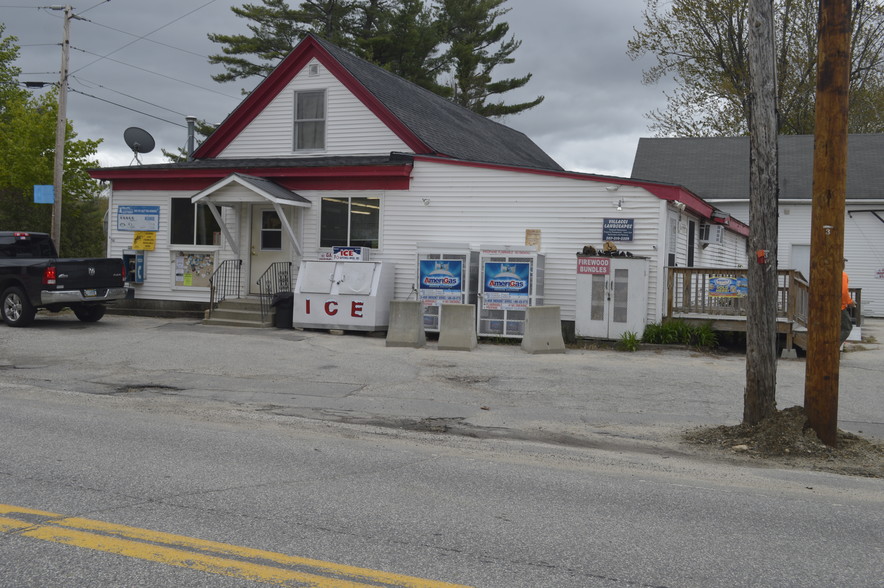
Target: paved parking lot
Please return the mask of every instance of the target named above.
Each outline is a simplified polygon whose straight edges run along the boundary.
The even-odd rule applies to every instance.
[[[695,425],[737,424],[742,416],[746,364],[743,354],[714,355],[676,348],[651,348],[632,353],[607,350],[570,350],[560,355],[529,355],[515,345],[482,343],[472,352],[438,350],[432,340],[422,349],[387,347],[383,338],[359,334],[336,335],[318,331],[208,327],[191,320],[108,315],[97,324],[82,324],[72,315],[40,314],[32,327],[19,330],[0,325],[0,392],[3,386],[34,386],[95,394],[127,394],[233,403],[245,409],[309,418],[435,430],[461,428],[466,434],[553,438],[568,442],[656,442]],[[878,344],[853,345],[841,358],[839,426],[843,429],[884,440],[884,410],[880,382],[884,380],[884,353]],[[778,363],[778,408],[803,404],[805,359],[781,359]],[[863,334],[878,341],[884,337],[884,320],[867,320]]]

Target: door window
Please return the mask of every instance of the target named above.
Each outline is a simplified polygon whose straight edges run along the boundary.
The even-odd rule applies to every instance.
[[[592,275],[591,296],[591,303],[590,316],[591,320],[605,320],[605,295],[607,276],[603,275]]]
[[[260,245],[262,251],[278,251],[282,249],[282,223],[275,211],[269,210],[262,211],[261,226]]]
[[[613,313],[612,320],[616,323],[623,323],[627,322],[628,312],[629,288],[629,269],[614,269],[613,296]]]

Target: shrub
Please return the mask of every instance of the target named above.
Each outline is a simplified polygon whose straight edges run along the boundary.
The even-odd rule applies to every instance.
[[[680,320],[674,320],[662,323],[647,324],[641,342],[653,344],[677,344],[686,345],[698,348],[709,348],[717,346],[717,335],[710,325],[706,324],[696,327],[690,325]]]
[[[621,336],[616,345],[617,350],[634,352],[638,350],[641,340],[635,332],[629,331],[625,331]]]

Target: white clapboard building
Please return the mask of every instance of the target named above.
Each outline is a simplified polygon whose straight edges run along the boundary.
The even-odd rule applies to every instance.
[[[642,138],[639,143],[631,177],[677,183],[684,186],[718,208],[745,222],[749,223],[749,137],[727,137],[723,138]],[[884,317],[884,134],[855,134],[848,137],[848,160],[845,215],[844,255],[851,288],[861,288],[863,316]],[[778,264],[781,269],[795,269],[810,278],[814,136],[809,135],[779,137]]]
[[[523,134],[456,105],[359,58],[320,38],[308,35],[194,152],[191,161],[92,170],[92,176],[112,183],[108,254],[118,256],[138,251],[139,270],[132,305],[151,309],[208,306],[210,277],[227,260],[241,268],[238,295],[258,294],[257,280],[276,262],[291,262],[296,273],[304,260],[330,259],[335,246],[360,246],[370,251],[370,259],[393,267],[393,299],[402,300],[415,296],[418,243],[460,243],[479,251],[483,246],[533,248],[544,257],[543,305],[560,305],[563,322],[576,320],[577,253],[611,239],[620,250],[648,260],[647,321],[660,321],[666,293],[662,283],[666,265],[745,267],[747,225],[718,213],[714,207],[680,185],[566,171]]]

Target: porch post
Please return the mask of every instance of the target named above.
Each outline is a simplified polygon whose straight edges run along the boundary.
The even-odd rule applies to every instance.
[[[302,250],[291,226],[283,210],[281,205],[276,202],[273,202],[274,208],[290,239],[294,246],[299,257],[303,257]]]
[[[241,258],[238,244],[231,235],[226,225],[222,220],[220,212],[212,201],[210,201],[205,204],[208,207],[220,228],[225,238],[230,244],[232,249],[236,255],[237,258]]]

